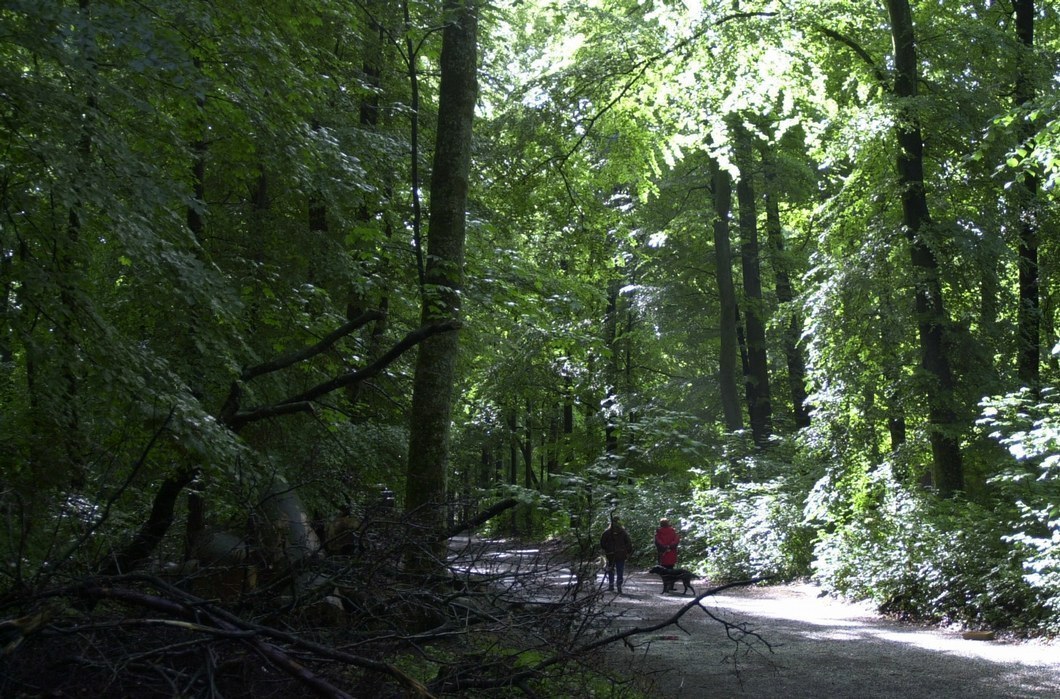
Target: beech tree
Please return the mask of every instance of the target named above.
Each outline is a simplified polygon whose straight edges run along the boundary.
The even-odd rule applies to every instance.
[[[460,319],[460,292],[463,286],[466,212],[470,182],[472,127],[477,95],[477,9],[470,0],[447,3],[440,67],[438,118],[431,183],[427,257],[422,293],[422,321],[424,325]],[[412,398],[409,455],[405,505],[414,521],[430,536],[444,530],[449,458],[449,433],[456,380],[454,375],[459,348],[456,330],[426,340],[419,350]],[[441,565],[445,541],[439,536],[426,558],[414,551],[408,562],[418,568]]]

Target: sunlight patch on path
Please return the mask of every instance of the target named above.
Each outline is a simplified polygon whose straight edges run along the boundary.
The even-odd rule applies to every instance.
[[[858,641],[873,639],[964,657],[981,659],[997,663],[1041,667],[1055,667],[1060,674],[1060,645],[1053,643],[1010,643],[1003,641],[980,641],[962,639],[959,631],[903,626],[879,617],[868,604],[847,603],[819,596],[818,588],[807,585],[787,587],[780,598],[770,598],[754,594],[725,594],[707,598],[701,603],[707,610],[717,613],[721,610],[740,616],[785,620],[822,628],[816,631],[808,629],[795,632],[809,641]]]

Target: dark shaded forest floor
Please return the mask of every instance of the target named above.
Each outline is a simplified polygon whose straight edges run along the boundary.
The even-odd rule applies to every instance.
[[[804,583],[778,586],[732,588],[702,601],[702,609],[690,609],[676,626],[633,638],[633,648],[613,645],[606,655],[620,673],[632,673],[651,695],[674,697],[761,697],[854,699],[867,697],[998,698],[1060,697],[1060,641],[964,640],[961,631],[896,622],[874,613],[869,606],[851,604],[820,596],[820,589]],[[659,577],[638,571],[627,578],[623,596],[614,596],[607,605],[617,627],[644,627],[672,616],[692,595],[663,594]],[[699,593],[709,588],[702,580],[695,582]],[[727,627],[707,614],[741,628]]]

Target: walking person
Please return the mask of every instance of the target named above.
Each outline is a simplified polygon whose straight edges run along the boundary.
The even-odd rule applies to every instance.
[[[606,566],[605,570],[608,582],[608,591],[615,591],[615,585],[617,576],[617,593],[622,594],[624,575],[624,564],[628,557],[632,555],[633,547],[631,538],[627,531],[623,528],[620,520],[612,515],[610,519],[610,526],[604,530],[600,540],[600,545],[604,552],[606,560]]]

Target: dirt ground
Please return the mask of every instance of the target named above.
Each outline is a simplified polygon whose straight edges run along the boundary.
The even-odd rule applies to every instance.
[[[959,631],[894,622],[875,614],[869,606],[844,603],[820,594],[820,589],[806,583],[770,587],[739,587],[704,599],[700,608],[691,608],[677,625],[634,637],[632,648],[613,645],[607,653],[610,663],[622,673],[631,672],[652,695],[695,698],[736,697],[842,699],[885,697],[948,699],[1060,697],[1060,641],[965,640]],[[692,594],[663,594],[659,577],[636,571],[627,578],[623,595],[611,598],[607,609],[614,614],[612,630],[649,626],[668,618],[692,600]],[[695,581],[699,593],[710,588],[704,581]],[[722,622],[739,625],[727,629]]]

